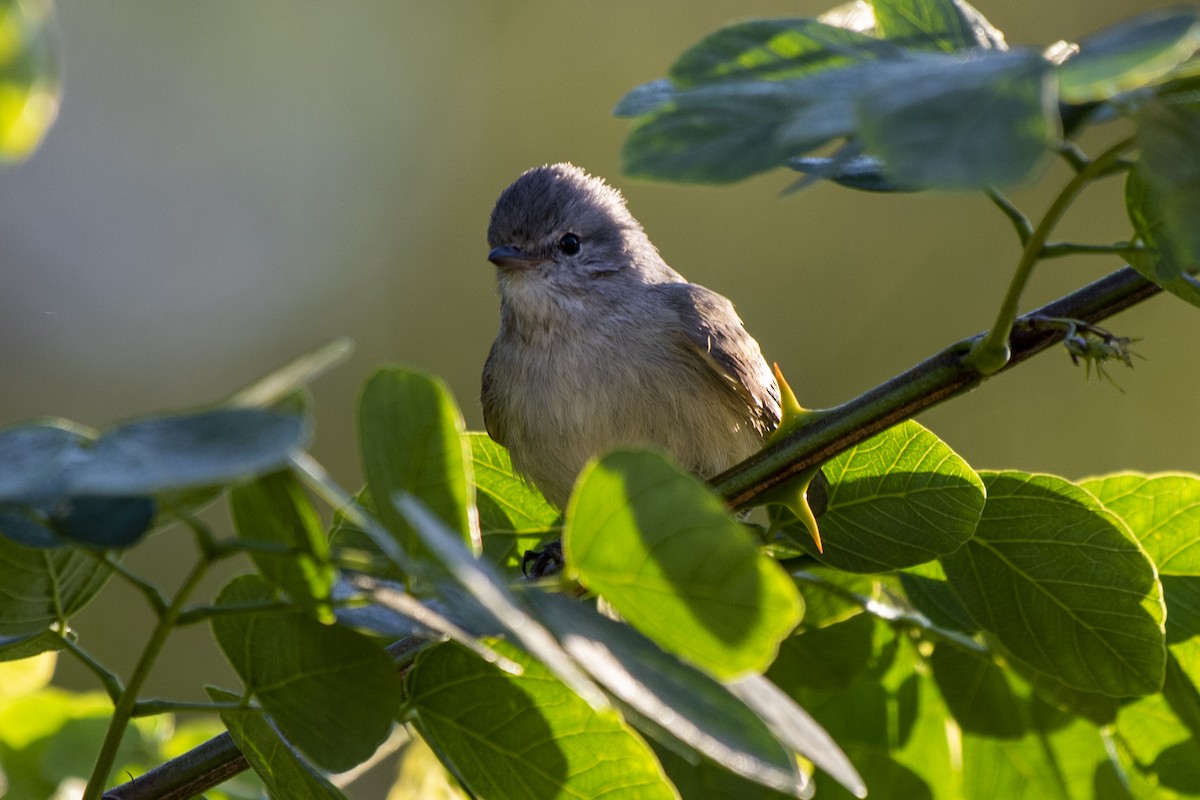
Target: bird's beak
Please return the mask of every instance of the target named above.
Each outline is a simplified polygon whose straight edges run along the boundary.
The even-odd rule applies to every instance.
[[[544,263],[546,259],[534,256],[516,247],[510,246],[502,246],[492,249],[487,258],[490,262],[503,269],[521,270],[534,268]]]

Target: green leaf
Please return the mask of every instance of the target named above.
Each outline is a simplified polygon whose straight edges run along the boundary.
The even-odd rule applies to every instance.
[[[682,798],[702,798],[706,800],[744,800],[749,797],[758,800],[781,800],[797,796],[760,786],[724,768],[710,759],[702,758],[698,760],[685,758],[674,750],[651,740],[653,749],[668,778],[674,785]]]
[[[990,48],[1005,49],[1004,36],[974,8],[961,0],[871,0],[879,34],[887,39],[911,49],[938,50],[951,53],[976,48]]]
[[[1078,53],[1064,62],[1058,70],[1060,96],[1064,102],[1076,104],[1109,99],[1117,95],[1159,82],[1190,57],[1200,46],[1200,11],[1193,7],[1180,7],[1150,11],[1122,21],[1081,40]]]
[[[61,547],[53,549],[32,549],[0,538],[0,636],[8,637],[40,633],[55,623],[68,620],[91,600],[111,576],[110,568],[94,555],[76,547]]]
[[[1029,178],[1059,138],[1058,121],[1050,98],[1049,65],[1039,53],[1026,50],[949,63],[945,57],[912,63],[906,83],[892,82],[865,92],[858,105],[856,127],[868,149],[884,161],[888,176],[899,184],[912,187],[972,188],[1016,183]]]
[[[1024,734],[1027,726],[1020,712],[1018,701],[1002,670],[990,661],[947,644],[938,644],[929,661],[934,679],[955,721],[965,731],[1000,739],[1018,739]]]
[[[805,683],[814,689],[832,692],[847,689],[863,672],[876,666],[875,620],[870,614],[861,613],[846,620],[793,635],[783,642],[772,669],[802,675]]]
[[[727,81],[668,93],[662,84],[644,87],[618,104],[617,112],[624,116],[653,108],[631,131],[622,149],[623,170],[629,175],[692,182],[729,183],[784,164],[790,159],[853,131],[853,101],[866,81],[886,81],[886,75],[860,66],[823,72],[807,78],[778,81]]]
[[[822,467],[831,484],[826,509],[820,521],[825,553],[816,556],[831,566],[854,572],[883,572],[919,564],[956,550],[972,537],[984,504],[983,482],[951,448],[916,422],[906,421],[842,453]],[[801,537],[796,538],[815,556],[815,550]]]
[[[344,795],[300,757],[261,714],[224,711],[219,715],[237,747],[256,774],[260,777],[271,796],[291,800],[345,800]],[[206,689],[212,701],[225,703],[236,702],[239,698],[234,694],[208,685]]]
[[[30,156],[37,148],[56,117],[61,97],[61,83],[59,75],[57,32],[53,3],[49,0],[4,0],[0,5],[0,17],[4,22],[4,37],[3,50],[0,54],[0,161],[20,161]]]
[[[1149,475],[1127,472],[1078,481],[1080,486],[1091,493],[1108,509],[1119,516],[1155,563],[1161,575],[1200,576],[1200,476],[1182,473]]]
[[[1140,238],[1157,252],[1152,274],[1146,272],[1146,264],[1133,263],[1135,267],[1170,291],[1192,302],[1200,290],[1200,282],[1185,272],[1200,268],[1200,162],[1200,104],[1156,98],[1142,104],[1134,116],[1137,142],[1141,149],[1141,158],[1126,183],[1126,202],[1130,217]],[[1181,280],[1191,291],[1176,291]]]
[[[705,485],[658,454],[621,449],[585,466],[569,504],[563,542],[568,572],[609,601],[625,619],[663,647],[721,678],[764,670],[773,659],[779,643],[798,623],[804,609],[798,592],[787,574],[771,559],[762,554],[745,527],[730,517],[720,500]]]
[[[809,719],[810,728],[797,736],[794,731],[773,732],[768,723],[747,705],[747,701],[706,674],[667,653],[632,628],[606,618],[590,606],[545,592],[531,591],[525,595],[546,624],[581,665],[614,696],[630,718],[660,739],[665,735],[706,758],[706,764],[718,765],[756,784],[792,794],[803,789],[805,782],[797,770],[790,750],[794,749],[839,780],[860,787],[861,781],[834,742]],[[770,701],[778,707],[795,705],[787,697]]]
[[[471,455],[461,414],[446,386],[437,378],[400,368],[379,369],[366,384],[359,402],[359,435],[368,487],[373,498],[390,498],[396,491],[414,495],[478,553],[481,547],[477,522],[473,515],[474,501],[470,471]],[[378,502],[376,512],[409,555],[420,552],[420,541],[416,533],[390,502]]]
[[[1162,591],[1153,565],[1133,540],[1122,522],[1083,490],[1061,478],[1010,471],[982,473],[988,496],[975,536],[958,551],[941,559],[949,582],[979,626],[996,637],[1003,647],[1032,668],[1077,689],[1119,697],[1157,692],[1161,685],[1165,656]]]
[[[521,676],[510,675],[452,642],[422,652],[408,676],[408,714],[426,742],[474,794],[494,800],[507,798],[624,796],[669,799],[677,796],[647,744],[612,711],[595,711],[539,663],[505,642],[496,642],[495,647],[524,668]]]
[[[367,637],[339,625],[323,625],[301,611],[265,614],[261,612],[213,616],[212,627],[219,645],[246,686],[247,692],[256,696],[284,735],[318,765],[332,771],[346,770],[368,759],[388,734],[399,705],[401,689],[395,666],[384,651]],[[230,582],[218,596],[217,606],[256,605],[272,600],[271,588],[257,576],[243,575]]]
[[[1062,727],[1062,723],[1040,725],[1020,739],[1006,739],[964,732],[962,743],[962,760],[963,768],[962,797],[996,797],[1008,800],[1068,800],[1086,795],[1079,790],[1091,785],[1097,765],[1105,761],[1107,756],[1100,735],[1094,726],[1077,718]],[[1031,704],[1033,717],[1046,710],[1035,701]]]
[[[310,434],[304,419],[297,415],[256,408],[219,408],[182,415],[155,417],[131,422],[105,431],[67,470],[64,490],[66,494],[123,496],[149,494],[188,488],[228,484],[272,471],[283,466],[292,450],[303,446]]]
[[[737,22],[710,34],[683,54],[670,69],[670,79],[678,89],[730,79],[769,79],[795,78],[829,69],[835,69],[874,59],[900,57],[902,51],[894,45],[864,34],[828,25],[814,19],[759,19]]]
[[[467,433],[471,451],[478,511],[483,541],[483,553],[489,561],[519,569],[523,553],[540,545],[555,525],[560,513],[546,501],[535,487],[515,472],[507,450],[482,433]]]
[[[320,620],[329,624],[335,619],[329,601],[335,578],[322,521],[306,496],[301,485],[292,472],[284,471],[270,474],[232,490],[230,504],[235,524],[242,539],[284,546],[287,552],[274,553],[251,549],[250,556],[264,577],[299,603],[317,610]]]

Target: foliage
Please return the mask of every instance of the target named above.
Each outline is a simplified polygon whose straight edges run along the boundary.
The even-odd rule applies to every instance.
[[[1009,366],[1021,335],[1063,340],[1074,360],[1130,364],[1130,340],[1094,327],[1104,313],[1015,317],[1023,287],[1037,262],[1069,252],[1118,255],[1171,294],[1200,306],[1200,102],[1196,101],[1200,11],[1186,6],[1140,16],[1048,53],[1007,46],[1001,33],[960,0],[873,0],[812,20],[752,20],[714,32],[678,59],[667,78],[633,89],[616,111],[636,119],[624,151],[629,172],[672,180],[728,182],[780,165],[864,191],[982,188],[1013,223],[1024,249],[992,331],[939,354],[949,371],[919,368],[841,407],[807,414],[758,456],[706,485],[651,451],[601,453],[583,472],[563,516],[516,475],[502,447],[465,429],[456,403],[440,380],[396,366],[379,369],[361,394],[359,425],[367,488],[352,497],[305,452],[310,426],[304,385],[346,352],[339,342],[301,359],[216,407],[93,430],[52,419],[0,430],[0,660],[0,758],[10,793],[46,797],[90,770],[83,798],[99,798],[118,768],[136,773],[162,759],[172,711],[215,711],[229,733],[192,752],[201,769],[224,777],[240,753],[272,795],[293,798],[343,796],[328,774],[368,761],[399,722],[428,745],[453,779],[478,797],[744,797],[819,796],[1101,798],[1200,797],[1200,475],[1122,473],[1076,481],[1021,471],[978,471],[908,416]],[[70,621],[113,577],[135,586],[157,617],[134,671],[122,680],[88,654]],[[205,622],[243,684],[233,691],[209,686],[210,704],[145,699],[140,694],[158,653],[177,626]],[[1112,245],[1052,243],[1049,235],[1082,190],[1123,174],[1132,235]],[[819,551],[794,515],[773,505],[767,529],[745,523],[726,509],[768,497],[819,461],[829,481]],[[180,586],[167,593],[122,566],[121,553],[162,527],[166,536],[193,535],[196,562]],[[1034,223],[995,187],[1027,179],[1057,155],[1075,171],[1044,215]],[[567,567],[561,580],[534,586],[520,575],[523,551],[561,534]],[[91,669],[106,694],[73,697],[45,685],[54,651]],[[242,554],[253,567],[205,603],[192,597],[211,564]],[[174,761],[110,796],[166,797],[187,767]],[[194,516],[196,509],[227,494],[237,535],[220,539]],[[1070,141],[1081,129],[1120,129],[1107,151],[1091,159]],[[315,500],[337,513],[327,536]],[[229,798],[258,790],[227,783]]]

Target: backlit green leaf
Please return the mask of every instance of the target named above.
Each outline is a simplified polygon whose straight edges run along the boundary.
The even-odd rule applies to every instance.
[[[1172,8],[1155,10],[1121,21],[1078,42],[1079,52],[1067,60],[1058,70],[1060,96],[1066,103],[1079,103],[1108,99],[1122,93],[1152,84],[1163,78],[1192,55],[1200,45],[1200,11],[1193,7],[1180,6]]]
[[[408,554],[421,552],[419,539],[403,516],[387,501],[396,491],[414,495],[478,553],[481,546],[474,511],[474,496],[470,471],[471,455],[461,414],[446,386],[438,379],[401,368],[379,369],[365,385],[359,404],[359,437],[370,496],[383,499],[375,510]]]
[[[830,482],[827,508],[820,521],[825,553],[817,557],[833,567],[858,572],[880,572],[911,566],[953,552],[972,537],[984,504],[984,489],[979,477],[951,448],[918,423],[909,420],[846,451],[825,464],[823,469]],[[816,549],[797,537],[812,555]]]
[[[390,731],[400,700],[400,679],[387,652],[364,635],[338,625],[323,625],[300,611],[269,613],[258,612],[214,617],[211,624],[220,647],[245,684],[286,737],[318,765],[332,771],[346,770],[369,758]],[[234,579],[220,594],[216,604],[226,606],[262,604],[274,598],[270,587],[257,576],[245,575]]]
[[[1010,471],[982,473],[988,498],[974,537],[958,551],[941,559],[949,582],[975,621],[1024,663],[1077,689],[1119,697],[1156,692],[1161,685],[1165,657],[1162,591],[1154,568],[1121,521],[1086,492],[1061,478]]]
[[[585,467],[569,505],[564,541],[568,572],[609,601],[630,623],[663,647],[722,678],[765,669],[774,656],[780,640],[798,624],[803,606],[796,587],[775,561],[762,554],[747,530],[730,516],[719,499],[704,484],[655,453],[618,450]]]
[[[50,549],[34,549],[0,538],[0,636],[17,636],[39,633],[60,620],[68,620],[88,603],[108,580],[111,574],[109,567],[93,555],[75,547],[62,547]]]
[[[264,577],[299,603],[319,610],[319,617],[326,623],[333,622],[334,615],[328,603],[335,578],[322,521],[306,496],[301,485],[291,471],[268,474],[254,482],[234,488],[230,496],[231,511],[240,536],[247,541],[258,541],[287,548],[287,552],[277,553],[255,550],[249,553]]]
[[[421,653],[407,678],[408,713],[424,739],[474,794],[494,800],[525,800],[536,797],[605,797],[674,798],[678,797],[648,746],[613,710],[595,711],[539,663],[503,641],[494,646],[523,667],[523,675],[510,675],[454,643],[447,643]]]
[[[871,0],[879,34],[888,39],[907,48],[955,52],[975,48],[1004,48],[1004,36],[974,8],[962,0]]]

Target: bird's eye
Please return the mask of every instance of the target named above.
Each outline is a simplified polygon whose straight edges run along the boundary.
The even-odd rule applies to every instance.
[[[558,244],[561,250],[565,255],[572,256],[580,252],[581,246],[581,240],[576,234],[568,233],[561,237]]]

